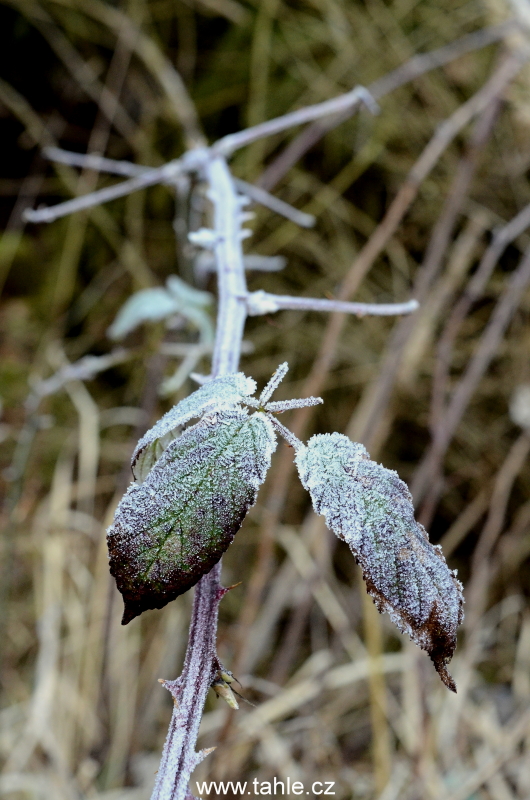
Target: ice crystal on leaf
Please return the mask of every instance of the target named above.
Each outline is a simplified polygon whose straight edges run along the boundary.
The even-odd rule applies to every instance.
[[[216,378],[208,382],[176,405],[159,420],[139,441],[133,453],[131,464],[135,478],[140,482],[144,480],[171,441],[179,436],[181,428],[192,419],[210,413],[233,407],[248,395],[252,395],[256,390],[256,382],[242,373],[235,373],[230,375]]]
[[[256,412],[249,416],[248,411],[238,406],[233,409],[210,412],[201,421],[185,430],[180,437],[169,444],[141,484],[132,483],[118,506],[113,524],[108,531],[110,569],[124,600],[123,625],[147,609],[161,608],[195,584],[221,557],[231,542],[249,508],[254,504],[259,487],[265,478],[277,442],[272,424],[264,413]],[[180,404],[181,410],[162,425],[164,418],[151,430],[151,434],[158,428],[159,435],[170,432],[175,421],[179,425],[208,406],[208,401],[218,408],[222,397],[227,401],[237,390],[246,390],[253,382],[241,375],[232,375],[232,381],[211,381]],[[216,385],[215,395],[201,391]]]
[[[455,683],[446,669],[455,649],[457,628],[462,620],[462,587],[455,574],[448,568],[440,547],[430,544],[426,530],[415,520],[411,494],[396,473],[372,461],[364,447],[341,434],[314,435],[306,445],[298,448],[296,460],[302,483],[310,493],[315,511],[324,515],[328,527],[347,543],[360,566],[369,592],[380,612],[386,611],[400,630],[408,634],[415,643],[428,652],[442,680],[449,689],[456,691]]]

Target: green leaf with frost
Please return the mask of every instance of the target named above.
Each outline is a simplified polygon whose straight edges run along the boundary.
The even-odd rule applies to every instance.
[[[254,504],[259,487],[265,478],[276,443],[273,426],[265,414],[257,412],[250,415],[240,407],[207,415],[168,446],[142,484],[132,483],[118,506],[114,521],[108,532],[110,570],[124,599],[125,607],[122,624],[126,624],[147,609],[160,608],[187,590],[209,571],[227,549],[250,507]]]
[[[242,373],[233,374],[212,379],[177,404],[158,421],[139,441],[132,455],[131,464],[136,481],[142,482],[170,443],[180,435],[181,428],[192,419],[206,414],[231,408],[256,392],[256,382]]]
[[[447,670],[447,665],[454,653],[457,629],[463,618],[463,602],[462,587],[454,572],[448,569],[440,546],[430,544],[426,530],[415,520],[411,494],[396,473],[372,461],[364,447],[341,434],[314,435],[306,445],[298,448],[296,461],[302,483],[310,493],[315,511],[325,516],[327,526],[348,544],[361,568],[368,590],[380,612],[386,611],[398,628],[429,654],[442,680],[449,689],[456,691],[455,683]]]

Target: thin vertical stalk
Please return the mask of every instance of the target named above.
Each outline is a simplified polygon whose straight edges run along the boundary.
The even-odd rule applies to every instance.
[[[213,678],[216,655],[216,638],[219,603],[226,591],[220,584],[221,561],[196,585],[188,642],[182,675],[175,681],[163,681],[164,686],[171,692],[174,700],[174,708],[151,800],[183,800],[190,797],[189,781],[193,769],[210,751],[196,752],[195,748],[205,700]],[[233,372],[238,368],[246,314],[245,301],[239,298],[247,293],[241,242],[244,235],[241,227],[245,217],[241,212],[242,203],[237,194],[225,160],[220,156],[206,162],[204,170],[209,186],[209,196],[214,208],[215,255],[218,278],[219,305],[212,368],[212,378]]]
[[[245,218],[242,214],[242,198],[238,196],[226,162],[221,156],[207,161],[205,168],[206,177],[210,187],[209,197],[214,207],[214,229],[216,236],[214,251],[218,276],[218,291],[219,303],[212,369],[212,378],[238,370],[243,334],[246,317],[246,305],[244,299],[247,291],[241,242],[243,236],[242,223]]]

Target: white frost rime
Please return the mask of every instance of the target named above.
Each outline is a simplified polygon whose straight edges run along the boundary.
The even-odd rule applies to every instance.
[[[275,402],[266,402],[270,397],[288,371],[288,363],[283,363],[278,368],[264,389],[259,399],[253,397],[256,390],[256,382],[242,373],[235,373],[211,380],[176,405],[159,420],[139,441],[134,451],[131,462],[134,476],[139,483],[144,481],[170,443],[180,435],[182,427],[192,419],[216,412],[235,408],[240,404],[246,405],[254,409],[260,409],[273,414],[288,410],[322,403],[321,398],[298,399]],[[290,437],[285,438],[292,444]]]
[[[287,362],[280,364],[260,395],[259,402],[263,406],[270,398],[287,373],[289,368]]]
[[[262,412],[250,414],[238,405],[236,408],[207,415],[198,423],[186,429],[182,435],[168,446],[142,484],[132,483],[118,506],[113,524],[108,531],[110,568],[125,602],[124,624],[147,609],[162,607],[192,586],[217,563],[232,541],[250,507],[255,503],[258,490],[266,475],[277,443],[271,420]]]
[[[367,588],[380,612],[386,611],[399,629],[409,635],[415,643],[428,652],[443,682],[455,692],[456,687],[446,667],[455,649],[457,628],[462,620],[462,586],[446,563],[441,548],[430,544],[426,530],[415,521],[411,495],[405,483],[399,479],[397,473],[371,461],[365,448],[342,434],[314,435],[307,445],[298,449],[296,461],[302,483],[310,493],[315,511],[324,515],[328,527],[347,543],[362,569]]]
[[[242,373],[235,373],[211,380],[176,405],[168,412],[140,439],[134,451],[131,462],[135,478],[141,483],[172,440],[178,437],[181,428],[192,419],[213,412],[233,407],[248,395],[253,395],[256,390],[256,382]]]

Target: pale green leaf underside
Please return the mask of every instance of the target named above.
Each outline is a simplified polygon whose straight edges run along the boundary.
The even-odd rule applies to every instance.
[[[129,333],[144,322],[160,321],[171,315],[178,313],[180,307],[164,287],[154,287],[136,292],[128,299],[119,311],[114,321],[108,330],[109,337],[114,340],[122,339]]]
[[[129,297],[119,311],[114,321],[108,330],[108,334],[111,339],[117,340],[122,339],[144,322],[151,322],[160,321],[179,314],[189,320],[201,332],[201,341],[209,342],[213,341],[213,329],[210,317],[206,309],[213,303],[213,296],[207,292],[200,291],[189,285],[176,276],[169,276],[167,283],[167,288],[155,287],[140,290]]]

